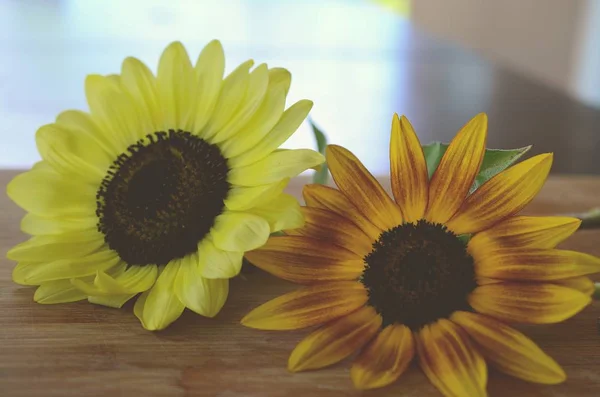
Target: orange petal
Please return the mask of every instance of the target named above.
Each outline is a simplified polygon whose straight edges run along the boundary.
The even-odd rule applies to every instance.
[[[426,219],[431,222],[444,223],[454,215],[463,202],[479,170],[485,151],[487,131],[487,116],[481,113],[467,123],[454,138],[447,149],[431,179],[429,187],[429,203],[426,213]]]
[[[362,257],[371,252],[373,241],[357,226],[353,222],[342,216],[330,211],[323,209],[307,207],[301,207],[301,210],[304,215],[305,223],[302,228],[290,230],[285,230],[287,235],[308,237],[338,245],[351,251]]]
[[[552,249],[503,248],[486,252],[478,252],[474,256],[476,274],[481,277],[485,277],[503,280],[526,281],[550,281],[587,275],[600,272],[600,258],[588,254],[572,251]]]
[[[558,284],[567,287],[577,290],[587,295],[592,295],[595,290],[595,286],[593,281],[589,277],[583,276],[575,277],[566,279],[558,280],[553,281],[554,284]]]
[[[292,352],[288,361],[288,369],[293,372],[322,368],[337,363],[359,349],[377,333],[381,326],[382,320],[372,307],[365,306],[358,310],[318,329],[301,341]]]
[[[336,145],[329,145],[326,150],[327,162],[334,180],[339,188],[349,200],[361,213],[382,230],[386,230],[394,227],[402,223],[402,217],[399,209],[391,198],[379,183],[356,157],[351,152],[344,148]]]
[[[469,303],[477,311],[508,322],[543,324],[560,322],[571,317],[579,312],[591,302],[590,296],[571,288],[552,284],[538,284],[498,283],[479,286],[469,295]]]
[[[280,278],[298,283],[305,284],[328,281],[356,280],[361,274],[364,268],[364,263],[362,258],[342,247],[326,242],[302,236],[282,236],[270,238],[265,245],[258,249],[246,253],[246,258],[256,266]]]
[[[396,324],[387,326],[376,337],[360,354],[354,362],[351,369],[351,378],[356,388],[361,389],[368,389],[382,387],[395,382],[406,369],[412,360],[415,352],[413,335],[409,328],[403,325]]]
[[[493,363],[501,371],[513,376],[532,382],[547,384],[554,384],[563,382],[566,378],[564,371],[553,359],[542,351],[533,341],[514,329],[502,323],[491,318],[474,313],[464,312],[456,312],[451,316],[451,320],[460,325],[478,344],[483,354],[489,362]]]
[[[391,185],[395,200],[399,207],[404,221],[413,222],[423,218],[427,205],[429,192],[427,167],[424,154],[418,138],[411,124],[404,115],[400,120],[395,113],[392,123],[392,127],[390,147],[390,163]]]
[[[469,243],[469,249],[485,251],[494,248],[502,247],[521,248],[545,248],[543,249],[555,248],[557,244],[563,241],[576,231],[581,223],[580,219],[567,217],[543,217],[521,216],[512,216],[496,224],[492,227],[473,236]]]
[[[367,292],[360,282],[343,281],[322,284],[302,288],[269,301],[254,309],[242,319],[241,323],[247,327],[266,330],[285,330],[298,329],[318,325],[345,315],[363,306],[367,301]]]
[[[537,194],[546,180],[552,164],[552,154],[541,154],[515,165],[491,178],[472,194],[465,201],[455,217],[451,219],[447,226],[456,234],[475,233],[486,229],[505,218],[518,212],[528,204]]]
[[[448,320],[442,319],[431,325],[427,325],[419,331],[417,339],[417,347],[421,368],[432,383],[447,397],[468,397],[486,396],[487,370],[485,361],[462,329]]]
[[[374,241],[378,239],[383,230],[375,226],[372,222],[362,215],[350,201],[346,197],[343,193],[338,190],[322,185],[313,184],[304,186],[303,191],[303,196],[307,206],[315,208],[326,209],[350,220],[355,224],[368,236]]]

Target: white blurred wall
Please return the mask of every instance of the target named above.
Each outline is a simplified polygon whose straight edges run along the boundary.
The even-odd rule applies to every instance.
[[[417,25],[434,35],[473,49],[492,60],[568,93],[587,103],[600,107],[600,0],[449,0],[417,0],[412,2],[412,18]]]

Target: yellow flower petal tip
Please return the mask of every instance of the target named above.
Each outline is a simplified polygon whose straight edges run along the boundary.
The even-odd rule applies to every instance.
[[[59,114],[54,123],[43,126],[36,132],[36,143],[42,159],[30,170],[14,178],[6,187],[7,195],[27,213],[20,225],[32,238],[9,250],[7,256],[18,263],[13,272],[14,282],[39,286],[33,298],[40,303],[59,303],[85,299],[94,304],[119,307],[140,292],[133,311],[145,329],[160,330],[177,320],[185,308],[206,317],[215,317],[226,302],[229,290],[228,279],[239,273],[244,253],[262,246],[273,232],[303,226],[303,216],[296,198],[283,192],[288,180],[326,161],[322,154],[309,149],[288,150],[278,149],[301,125],[314,103],[303,99],[286,109],[286,98],[291,82],[291,72],[281,68],[270,68],[265,62],[252,69],[254,61],[248,59],[226,76],[223,48],[217,39],[206,45],[193,63],[181,41],[170,42],[162,52],[155,73],[135,57],[123,59],[120,74],[87,76],[84,83],[89,112],[67,111]]]

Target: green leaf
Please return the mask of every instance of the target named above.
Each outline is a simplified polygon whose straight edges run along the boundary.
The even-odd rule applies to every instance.
[[[309,117],[309,123],[312,129],[317,145],[317,149],[321,154],[325,155],[325,151],[327,144],[327,139],[325,134],[317,127],[313,121]],[[320,169],[314,174],[313,179],[313,183],[318,184],[327,184],[329,177],[328,168],[326,163],[321,165]]]
[[[486,149],[483,161],[479,173],[476,177],[470,192],[471,193],[492,177],[510,166],[532,148],[530,146],[520,148],[507,150],[501,149]],[[423,146],[428,172],[430,179],[437,167],[442,157],[447,150],[448,144],[437,142]]]
[[[466,245],[468,244],[472,236],[471,234],[464,234],[457,236],[457,238]]]

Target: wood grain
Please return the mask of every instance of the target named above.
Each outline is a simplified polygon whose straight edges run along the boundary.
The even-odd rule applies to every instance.
[[[187,396],[278,396],[297,395],[340,396],[439,396],[437,392],[414,364],[396,384],[376,391],[362,392],[353,390],[349,377],[349,360],[323,370],[296,374],[287,373],[285,367],[289,353],[306,332],[264,332],[245,328],[238,323],[241,316],[258,305],[295,287],[255,269],[231,281],[230,297],[223,311],[214,319],[207,319],[186,311],[181,318],[165,331],[153,333],[143,330],[134,316],[131,302],[120,311],[83,302],[60,305],[39,305],[32,301],[33,289],[19,286],[10,281],[13,263],[4,258],[4,252],[24,238],[18,228],[22,212],[2,194],[0,198],[0,246],[3,253],[0,268],[0,396],[102,396],[106,395]],[[560,324],[521,328],[565,368],[569,378],[566,383],[556,386],[542,386],[523,382],[492,371],[489,378],[489,390],[491,396],[600,396],[600,336],[596,321],[600,315],[600,302],[596,301],[577,316]],[[538,214],[553,214],[584,210],[600,203],[600,177],[561,177],[553,176],[527,211]],[[600,255],[600,230],[578,232],[563,247]],[[0,183],[3,187],[16,173],[0,170]],[[304,180],[298,178],[290,187],[291,192],[298,195]]]

